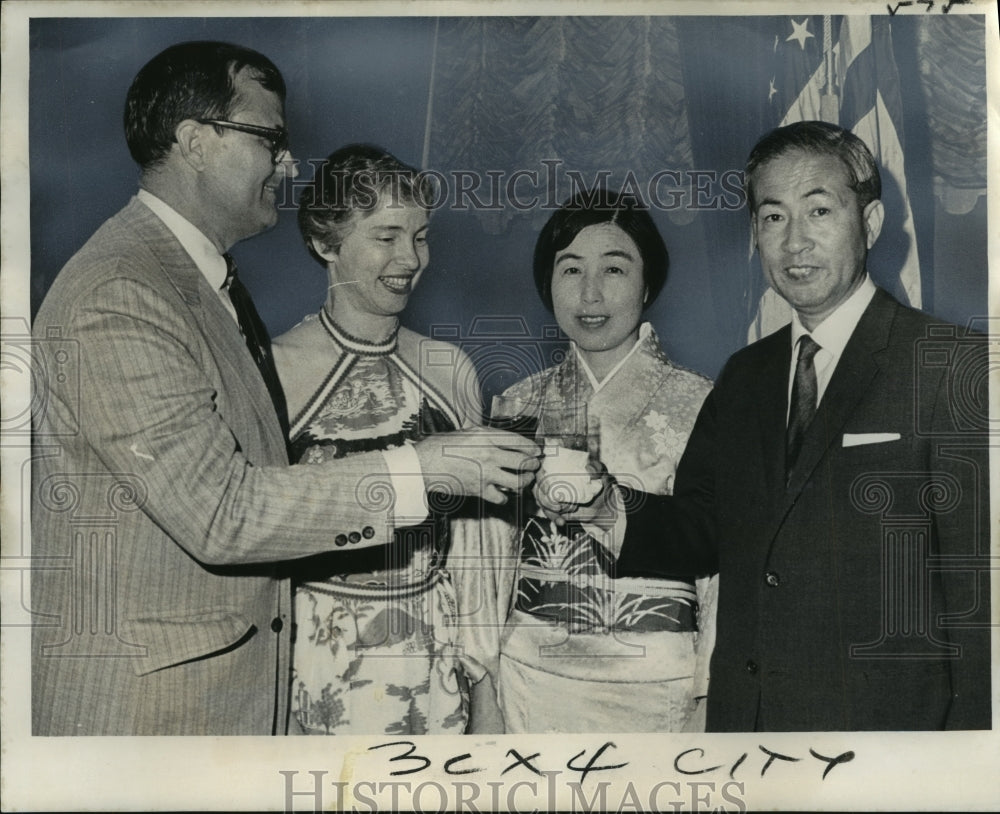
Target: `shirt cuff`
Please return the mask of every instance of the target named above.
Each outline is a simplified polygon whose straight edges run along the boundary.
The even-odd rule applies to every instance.
[[[604,528],[589,524],[583,524],[583,529],[596,539],[608,551],[617,558],[620,552],[623,542],[627,524],[627,514],[621,506],[620,495],[617,486],[611,484],[611,488],[615,490],[615,503],[619,508],[616,514],[614,527]]]
[[[393,509],[393,524],[396,528],[421,524],[428,516],[425,487],[418,455],[412,445],[405,444],[396,448],[382,452],[388,471],[395,498]]]

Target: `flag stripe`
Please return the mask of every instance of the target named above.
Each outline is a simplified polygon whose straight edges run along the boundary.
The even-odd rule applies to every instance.
[[[876,18],[873,23],[872,35],[876,54],[876,64],[879,79],[878,86],[887,111],[892,120],[901,145],[903,144],[903,109],[900,80],[891,41],[891,28],[888,20]]]
[[[848,67],[843,83],[841,111],[841,126],[852,131],[864,116],[875,107],[878,80],[876,73],[876,55],[873,47],[869,46],[856,56]]]
[[[846,74],[843,83],[840,125],[853,131],[861,119],[875,106],[876,91],[881,94],[893,124],[902,142],[902,104],[899,85],[899,78],[891,48],[890,32],[886,21],[876,21],[873,25],[872,36],[867,46],[854,55],[843,54],[847,63]],[[842,47],[848,44],[850,37],[845,40],[844,29],[851,25],[845,17],[841,38]]]

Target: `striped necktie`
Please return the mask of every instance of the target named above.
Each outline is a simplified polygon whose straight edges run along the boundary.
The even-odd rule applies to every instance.
[[[228,253],[223,255],[227,265],[227,277],[225,286],[236,313],[239,326],[249,350],[266,386],[278,417],[286,442],[288,438],[288,422],[287,409],[283,391],[273,359],[270,338],[247,290],[238,277],[234,259]]]
[[[818,388],[813,358],[821,348],[807,333],[799,339],[799,353],[794,375],[786,437],[786,479],[790,476],[800,451],[805,432],[816,411]]]

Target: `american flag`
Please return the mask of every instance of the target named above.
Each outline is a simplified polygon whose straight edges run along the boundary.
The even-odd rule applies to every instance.
[[[906,190],[900,84],[892,49],[890,23],[888,17],[809,15],[778,18],[772,46],[773,67],[765,93],[774,127],[802,120],[825,120],[851,130],[868,144],[880,166],[884,199],[891,189],[894,205],[902,199],[902,263],[893,290],[916,308],[921,304],[920,268],[913,219]],[[755,341],[790,321],[791,308],[769,287],[759,297],[756,312],[748,331],[748,341]]]

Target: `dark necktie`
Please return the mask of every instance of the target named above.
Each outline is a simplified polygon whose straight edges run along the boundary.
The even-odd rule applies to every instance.
[[[224,255],[227,265],[227,278],[226,287],[237,317],[239,326],[250,352],[267,388],[279,420],[286,442],[288,437],[288,424],[287,409],[283,392],[271,352],[271,342],[265,326],[260,318],[249,293],[238,277],[235,262],[228,253]]]
[[[818,387],[813,359],[821,347],[806,333],[799,341],[799,353],[795,371],[791,396],[786,441],[786,477],[790,476],[801,448],[804,434],[816,411]]]

